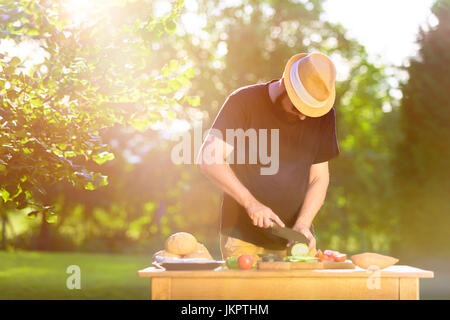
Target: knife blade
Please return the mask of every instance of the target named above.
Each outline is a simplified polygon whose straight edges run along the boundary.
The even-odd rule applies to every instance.
[[[308,243],[308,239],[301,233],[294,230],[286,227],[282,227],[274,223],[272,227],[271,226],[271,231],[273,235],[283,238],[287,240],[291,240],[307,244]]]

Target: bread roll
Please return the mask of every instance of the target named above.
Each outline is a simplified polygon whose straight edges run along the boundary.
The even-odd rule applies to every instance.
[[[179,255],[185,255],[197,251],[197,240],[192,234],[184,232],[178,232],[168,237],[165,244],[165,249],[167,252]]]
[[[213,257],[208,253],[210,252],[205,252],[197,251],[183,256],[182,258],[200,258],[209,259],[213,260]]]
[[[196,252],[207,252],[209,253],[208,249],[201,243],[197,243],[197,248]]]
[[[168,252],[165,251],[165,250],[161,250],[157,252],[153,255],[153,259],[154,261],[156,256],[171,258],[181,258],[181,256],[179,255]]]
[[[359,267],[365,269],[369,269],[376,268],[383,269],[396,264],[399,260],[393,257],[378,254],[374,253],[364,253],[360,254],[354,255],[351,258],[352,262]]]

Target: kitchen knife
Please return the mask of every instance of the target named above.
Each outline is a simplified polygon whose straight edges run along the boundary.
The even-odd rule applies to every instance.
[[[271,229],[272,234],[285,239],[303,243],[307,244],[308,243],[308,239],[301,233],[289,228],[279,226],[278,224],[274,223]]]

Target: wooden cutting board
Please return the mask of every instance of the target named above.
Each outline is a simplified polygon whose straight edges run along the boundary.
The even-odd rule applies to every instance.
[[[355,265],[349,260],[345,262],[286,262],[282,261],[270,262],[266,262],[258,261],[258,269],[263,270],[302,270],[325,269],[354,269]]]

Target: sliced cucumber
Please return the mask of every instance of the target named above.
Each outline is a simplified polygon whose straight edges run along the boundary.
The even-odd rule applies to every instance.
[[[309,252],[309,249],[307,245],[303,243],[297,243],[293,245],[291,249],[291,255],[294,256],[308,256]]]
[[[317,257],[304,257],[304,262],[315,262],[319,259]]]
[[[314,262],[318,260],[319,259],[315,257],[303,256],[288,256],[284,258],[284,261],[295,262]]]

